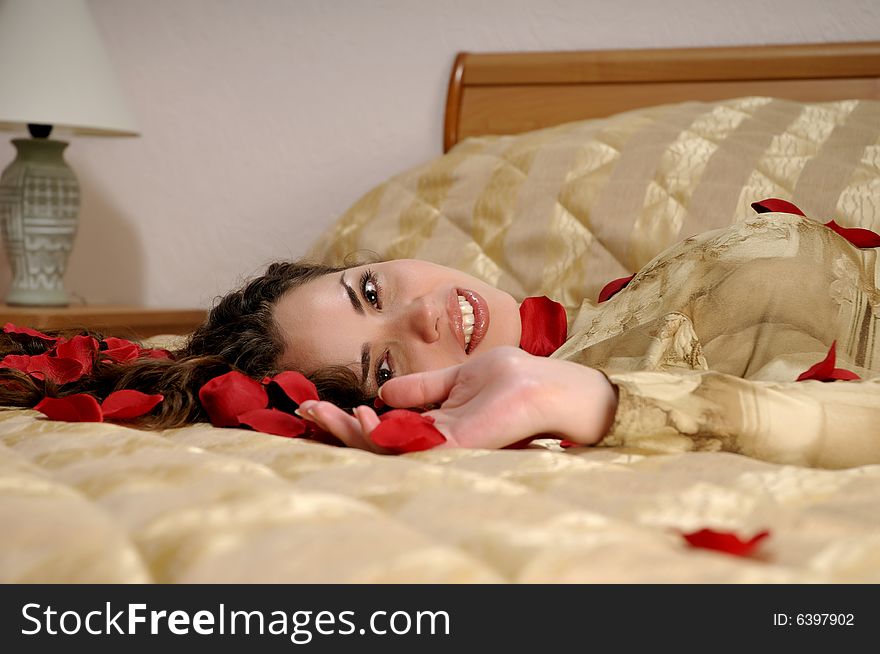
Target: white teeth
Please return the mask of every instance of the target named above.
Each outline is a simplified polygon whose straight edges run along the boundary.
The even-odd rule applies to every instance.
[[[460,295],[457,296],[462,316],[462,324],[465,343],[465,347],[467,347],[471,340],[473,332],[474,318],[473,308],[466,298]]]

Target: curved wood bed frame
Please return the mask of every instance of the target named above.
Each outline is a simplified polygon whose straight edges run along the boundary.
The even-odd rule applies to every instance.
[[[828,101],[853,98],[880,99],[880,41],[826,44],[670,49],[528,53],[459,53],[453,66],[447,97],[444,132],[444,152],[466,137],[488,134],[513,134],[580,119],[602,117],[641,107],[690,100],[710,101],[750,95],[762,95],[802,101]]]

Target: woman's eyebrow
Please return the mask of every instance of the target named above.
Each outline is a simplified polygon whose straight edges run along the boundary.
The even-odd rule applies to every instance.
[[[368,343],[363,343],[361,350],[361,365],[362,371],[361,386],[365,394],[369,393],[370,386],[369,379],[369,372],[371,365],[370,348]],[[361,315],[365,314],[364,309],[355,291],[345,280],[343,271],[340,277],[340,283],[345,289],[355,311]]]
[[[356,312],[362,315],[365,315],[364,309],[355,291],[345,280],[344,271],[340,277],[340,283],[345,289],[353,307]]]

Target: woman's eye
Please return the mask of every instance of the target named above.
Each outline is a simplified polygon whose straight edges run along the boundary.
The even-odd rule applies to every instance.
[[[390,366],[387,354],[383,358],[381,363],[376,372],[377,385],[380,386],[394,376],[394,373]]]
[[[380,301],[380,297],[381,289],[375,276],[372,272],[368,270],[363,275],[361,279],[361,287],[364,298],[372,305],[381,308]]]
[[[376,304],[378,301],[378,292],[376,286],[374,282],[368,279],[364,286],[364,294],[367,300],[372,304]]]

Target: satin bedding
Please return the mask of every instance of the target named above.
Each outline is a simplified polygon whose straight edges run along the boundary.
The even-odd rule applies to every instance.
[[[856,252],[818,223],[829,220],[880,231],[880,103],[852,101],[810,105],[757,97],[731,101],[663,106],[516,136],[468,139],[442,157],[397,176],[369,192],[314,245],[311,256],[337,264],[356,250],[373,250],[383,257],[419,257],[458,267],[522,296],[546,294],[567,305],[573,338],[555,355],[602,367],[622,386],[622,412],[602,447],[563,449],[555,440],[541,440],[522,450],[443,450],[388,456],[206,424],[150,433],[113,425],[53,422],[28,409],[0,411],[0,582],[762,582],[880,582],[880,472],[875,441],[861,422],[809,421],[815,397],[840,394],[844,405],[876,412],[876,377],[877,264],[873,254]],[[760,261],[744,242],[791,254],[791,235],[817,265],[794,280],[823,279],[817,301],[772,305],[781,312],[815,311],[826,334],[770,330],[763,335],[772,348],[749,355],[737,342],[757,343],[747,315],[731,320],[731,306],[709,307],[682,300],[649,303],[654,283],[696,292],[718,282],[700,273],[700,252],[716,249],[730,260]],[[741,558],[689,547],[680,534],[706,527],[749,535],[770,530],[755,557]],[[838,339],[838,365],[859,372],[864,382],[793,382],[793,376],[824,356],[829,336]],[[756,217],[749,204],[768,196],[791,199],[817,223],[781,213]],[[607,281],[643,270],[630,286],[599,307],[592,300]],[[676,254],[691,261],[692,276],[676,281],[661,264]],[[755,418],[786,393],[795,393],[778,423]],[[736,429],[712,421],[718,405],[735,406]],[[631,340],[610,344],[625,313]],[[816,432],[785,431],[794,413]],[[766,229],[763,239],[736,239],[737,233]]]

